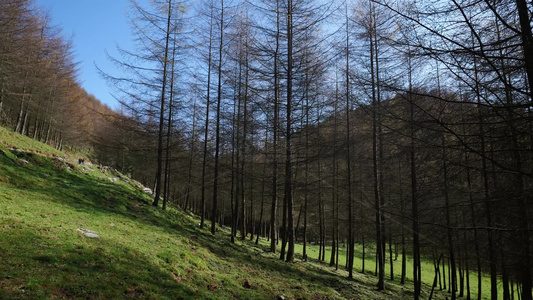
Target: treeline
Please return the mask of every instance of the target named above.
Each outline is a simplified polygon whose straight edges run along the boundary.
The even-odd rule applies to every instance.
[[[29,136],[60,149],[65,145],[79,149],[90,146],[90,137],[95,134],[99,121],[104,119],[103,115],[112,114],[111,110],[103,105],[93,96],[84,91],[77,81],[77,68],[70,41],[64,39],[59,28],[53,26],[49,16],[41,10],[36,8],[32,0],[7,0],[0,2],[0,124],[11,128],[15,131]]]
[[[111,58],[121,73],[103,73],[115,86],[122,111],[101,124],[91,140],[95,157],[138,179],[155,190],[154,205],[178,205],[201,216],[201,227],[211,220],[211,231],[216,234],[216,224],[231,227],[231,238],[269,239],[273,253],[281,248],[280,259],[294,260],[294,242],[303,242],[305,260],[308,242],[321,244],[319,257],[333,267],[346,266],[351,278],[355,271],[375,271],[379,289],[385,289],[385,277],[405,283],[407,278],[413,281],[414,299],[421,297],[421,260],[434,260],[435,288],[448,289],[452,298],[481,296],[481,288],[490,288],[492,299],[531,299],[531,210],[533,154],[533,130],[531,104],[533,81],[531,3],[500,1],[349,1],[324,3],[320,1],[187,1],[159,0],[145,6],[132,0],[131,10],[132,28],[138,49],[121,49],[119,58]],[[362,245],[364,259],[373,258],[377,264],[354,270],[354,244]],[[21,99],[12,97],[12,126],[16,128]],[[400,278],[393,278],[393,260],[401,260]],[[347,261],[340,262],[337,253],[342,244],[347,248]],[[482,285],[482,273],[490,274],[490,287]],[[469,278],[471,273],[477,274],[477,291]],[[407,263],[413,264],[413,274],[406,274]]]

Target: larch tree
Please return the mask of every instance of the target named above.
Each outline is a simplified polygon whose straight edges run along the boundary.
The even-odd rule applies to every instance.
[[[215,143],[214,166],[213,195],[211,221],[211,230],[212,234],[215,234],[218,209],[218,200],[219,196],[218,192],[219,184],[219,170],[221,135],[220,137],[221,123],[220,125],[221,119],[222,91],[222,71],[224,47],[224,0],[221,0],[220,12],[219,44],[217,51],[218,51],[217,73],[218,78],[217,87],[216,117],[215,132]]]

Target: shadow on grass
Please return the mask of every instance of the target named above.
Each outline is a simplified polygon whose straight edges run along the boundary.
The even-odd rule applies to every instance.
[[[287,280],[285,283],[289,285],[287,288],[297,291],[306,289],[314,285],[319,286],[326,286],[336,291],[343,297],[351,299],[365,299],[360,296],[366,294],[360,290],[364,289],[370,293],[374,293],[374,297],[379,297],[380,293],[374,289],[372,285],[357,278],[350,280],[330,270],[325,266],[322,268],[314,264],[304,262],[298,259],[291,263],[284,262],[278,259],[279,253],[272,255],[268,254],[268,248],[261,245],[256,245],[248,241],[243,242],[246,246],[232,244],[229,240],[229,235],[225,232],[218,232],[216,237],[206,235],[202,236],[197,240],[201,246],[208,248],[211,252],[220,258],[231,263],[239,263],[250,269],[259,270],[271,275],[275,278],[282,278]],[[298,291],[293,294],[298,295]]]
[[[64,163],[54,158],[46,158],[30,153],[16,152],[17,160],[12,159],[4,155],[0,155],[0,175],[5,174],[11,186],[19,189],[36,192],[50,196],[49,199],[63,205],[67,205],[78,211],[89,213],[110,213],[117,214],[153,225],[174,230],[180,224],[171,219],[169,214],[163,214],[160,209],[150,206],[148,197],[144,192],[119,180],[113,184],[103,173],[101,178],[89,173],[85,174],[71,165],[75,169],[68,169]]]
[[[149,298],[165,296],[170,299],[181,299],[195,296],[194,292],[185,285],[181,283],[137,253],[117,245],[111,246],[117,253],[109,253],[106,240],[90,240],[86,243],[63,244],[44,239],[27,230],[16,229],[11,231],[5,230],[0,231],[0,239],[3,245],[0,254],[0,299],[15,299],[19,298],[34,299],[42,298],[95,299]]]

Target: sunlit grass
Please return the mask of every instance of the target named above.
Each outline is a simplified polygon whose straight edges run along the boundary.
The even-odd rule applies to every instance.
[[[12,148],[14,147],[20,150],[32,151],[40,153],[44,155],[63,155],[65,154],[46,144],[37,142],[29,137],[15,133],[11,130],[0,126],[0,146],[3,146],[7,148]]]
[[[390,260],[387,251],[387,256],[385,270],[385,278],[387,283],[394,285],[399,284],[401,273],[401,261],[402,257],[400,252],[395,260],[393,257],[393,265],[394,281],[390,281]],[[377,285],[377,277],[375,277],[375,268],[376,264],[375,255],[375,246],[372,244],[366,246],[365,265],[364,273],[374,277],[373,285]],[[425,285],[425,289],[429,292],[434,281],[435,275],[433,261],[426,259],[422,259],[422,280]],[[363,252],[362,245],[356,244],[355,249],[354,268],[354,272],[362,273],[363,269],[362,252]],[[477,299],[478,282],[477,271],[470,266],[470,293],[472,299]],[[490,299],[490,274],[482,273],[482,299]],[[413,261],[408,254],[406,261],[406,286],[412,289],[413,271]],[[306,252],[309,260],[320,261],[319,254],[319,245],[308,243]],[[342,247],[339,250],[339,269],[343,271],[346,269],[346,249]],[[324,264],[329,266],[331,253],[331,244],[326,247]],[[296,255],[302,258],[303,252],[303,244],[298,242],[295,246]],[[499,281],[499,296],[503,297],[502,281]],[[446,278],[441,280],[446,280],[446,288],[449,288],[448,270],[446,270]],[[465,285],[464,298],[467,294],[466,287],[466,277],[465,279]],[[439,283],[434,290],[439,290]],[[347,276],[347,272],[342,273]],[[515,285],[515,294],[517,287]]]

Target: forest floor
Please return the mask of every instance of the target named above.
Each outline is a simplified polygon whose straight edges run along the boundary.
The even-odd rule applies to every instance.
[[[385,291],[376,291],[377,278],[371,274],[355,272],[353,280],[347,280],[345,270],[337,270],[315,260],[304,262],[299,255],[293,264],[279,261],[278,255],[269,252],[265,241],[257,245],[248,240],[230,243],[228,228],[220,228],[214,237],[207,228],[199,229],[199,219],[195,216],[172,207],[165,211],[151,205],[151,199],[138,183],[111,169],[89,164],[79,165],[76,158],[0,127],[0,299],[114,299],[131,298],[154,299],[278,299],[281,295],[286,299],[412,299],[412,282],[408,281],[403,287],[397,281],[387,281]],[[77,229],[93,230],[100,238],[87,237]],[[424,283],[422,299],[428,299],[431,288]],[[449,294],[437,291],[433,299],[445,299]]]

